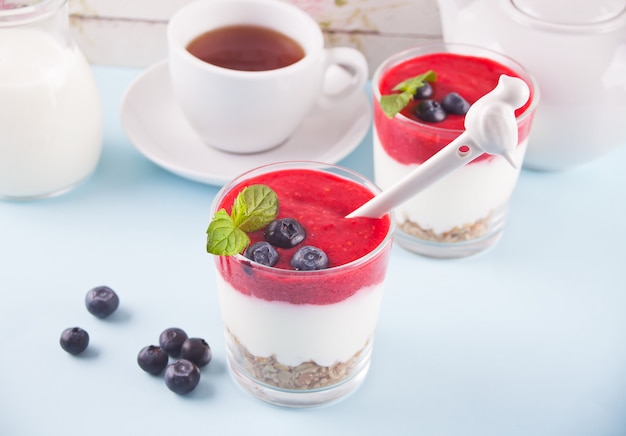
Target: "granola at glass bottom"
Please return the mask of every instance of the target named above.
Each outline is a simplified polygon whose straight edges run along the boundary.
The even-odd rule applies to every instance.
[[[330,366],[321,366],[312,361],[304,362],[296,366],[290,366],[282,364],[276,360],[275,356],[263,357],[253,355],[227,330],[227,334],[236,348],[233,352],[237,356],[237,361],[248,375],[262,383],[284,389],[301,390],[319,389],[339,383],[345,379],[349,378],[360,360],[363,353],[369,345],[370,341],[346,362],[338,362]]]
[[[405,233],[416,237],[423,240],[445,243],[454,243],[467,241],[479,238],[485,234],[489,228],[489,224],[491,220],[491,215],[480,219],[473,223],[469,223],[442,233],[437,233],[430,229],[424,229],[418,224],[407,219],[403,222],[398,224],[399,229]]]

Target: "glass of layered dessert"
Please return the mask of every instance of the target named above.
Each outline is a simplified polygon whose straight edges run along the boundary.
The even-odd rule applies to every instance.
[[[344,217],[379,192],[376,186],[357,173],[333,165],[311,162],[284,162],[261,167],[240,176],[219,191],[212,208],[213,216],[207,232],[207,251],[214,254],[221,314],[225,329],[227,358],[230,373],[240,387],[262,400],[282,406],[303,407],[326,404],[342,398],[354,391],[363,381],[368,371],[394,228],[389,214],[377,219]]]
[[[482,154],[464,166],[419,192],[412,198],[394,209],[393,215],[397,226],[396,243],[413,252],[430,257],[451,258],[472,255],[492,247],[501,237],[510,198],[516,185],[526,149],[539,94],[537,83],[529,73],[514,60],[491,50],[460,44],[433,44],[416,47],[394,55],[380,65],[373,75],[374,121],[373,143],[375,180],[380,189],[386,189],[430,158],[464,131],[464,117],[471,104],[495,88],[501,74],[521,78],[530,87],[530,97],[525,105],[515,111],[518,133],[518,144],[513,155],[515,167],[502,156]]]

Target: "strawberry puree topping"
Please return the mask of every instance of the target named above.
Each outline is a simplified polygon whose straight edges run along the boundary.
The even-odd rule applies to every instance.
[[[279,218],[295,218],[303,225],[307,233],[305,240],[295,248],[287,249],[277,248],[280,258],[278,264],[272,268],[252,263],[241,256],[234,257],[216,256],[217,266],[227,282],[244,294],[251,295],[268,300],[278,300],[296,304],[331,304],[344,300],[363,287],[382,282],[385,275],[388,247],[382,255],[375,256],[359,267],[337,267],[361,258],[379,246],[389,231],[390,223],[388,215],[381,219],[355,218],[345,219],[345,215],[370,199],[374,195],[364,187],[331,174],[310,170],[283,170],[258,176],[247,180],[233,189],[225,196],[220,205],[229,212],[235,198],[244,187],[253,184],[265,184],[275,191],[279,200]],[[312,245],[324,250],[329,259],[329,269],[311,272],[295,271],[288,265],[293,254],[301,245]],[[253,243],[264,239],[262,230],[249,235]]]
[[[392,94],[393,87],[407,79],[432,70],[437,74],[437,80],[432,85],[435,94],[430,98],[440,101],[449,92],[457,92],[471,104],[496,87],[500,74],[520,77],[508,67],[489,59],[448,53],[435,53],[408,60],[393,67],[382,76],[379,82],[380,95]],[[464,115],[449,114],[444,121],[437,123],[427,123],[418,119],[414,113],[414,108],[420,101],[414,100],[397,116],[391,120],[383,113],[378,102],[374,106],[374,111],[377,133],[386,152],[397,161],[403,164],[422,163],[458,136],[464,129]],[[530,121],[520,125],[520,141],[527,137],[530,129]],[[528,107],[532,98],[532,94],[528,103],[516,111],[517,116],[523,113]],[[475,161],[493,158],[489,155],[485,154],[478,157]]]

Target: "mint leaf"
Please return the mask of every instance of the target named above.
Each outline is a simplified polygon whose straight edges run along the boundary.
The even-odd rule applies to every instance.
[[[231,215],[236,226],[246,232],[252,232],[262,229],[275,219],[278,211],[278,200],[275,192],[270,188],[264,185],[252,185],[243,189],[238,196],[235,201]]]
[[[398,91],[407,92],[414,95],[418,88],[422,87],[426,81],[431,82],[435,82],[437,77],[435,72],[431,70],[427,72],[419,75],[408,79],[396,85],[393,89],[393,91]]]
[[[404,93],[385,95],[381,96],[380,102],[382,110],[386,114],[388,118],[392,118],[404,108],[409,102],[412,98],[412,95],[405,92]]]
[[[220,209],[214,216],[207,230],[207,252],[212,254],[229,256],[238,254],[242,250],[249,245],[250,240],[247,234],[235,226],[233,220],[224,209]]]
[[[270,188],[264,185],[257,184],[246,187],[239,193],[233,204],[230,216],[224,208],[216,212],[211,221],[207,230],[207,252],[216,255],[231,256],[242,252],[251,242],[247,233],[262,229],[275,219],[278,213],[278,199],[276,193]]]
[[[400,112],[412,100],[415,93],[420,87],[424,86],[424,82],[435,82],[437,77],[435,72],[431,70],[429,71],[401,82],[392,88],[393,91],[400,92],[395,94],[383,95],[380,100],[381,108],[388,118],[392,118]]]

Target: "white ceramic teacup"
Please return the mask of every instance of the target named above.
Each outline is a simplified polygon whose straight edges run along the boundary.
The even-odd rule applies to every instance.
[[[184,7],[174,14],[168,25],[169,67],[174,94],[180,109],[191,126],[204,142],[218,149],[235,153],[249,153],[260,152],[280,145],[296,130],[301,122],[317,107],[324,107],[342,101],[363,90],[368,73],[367,61],[358,50],[346,47],[325,48],[323,35],[317,22],[302,10],[288,3],[272,0],[200,0]],[[283,68],[261,71],[244,71],[220,67],[207,63],[192,55],[186,48],[191,41],[208,31],[230,25],[251,25],[269,28],[284,34],[299,43],[304,50],[304,58]],[[330,74],[338,65],[350,74]]]

